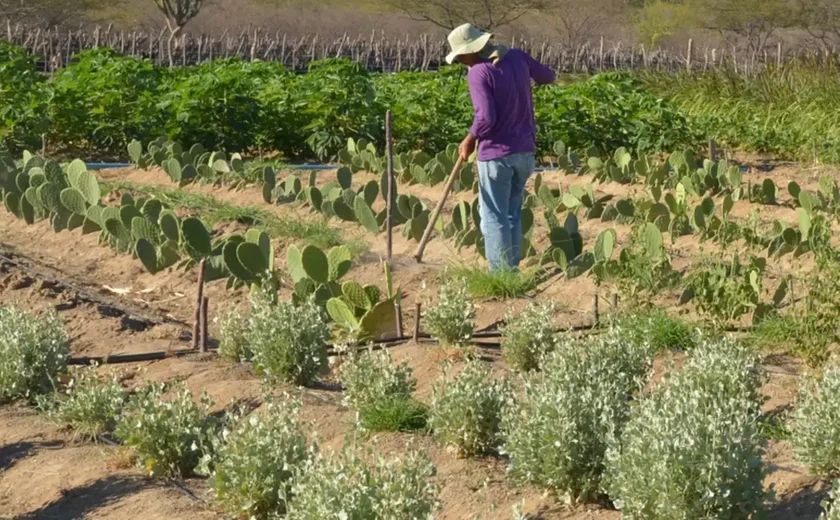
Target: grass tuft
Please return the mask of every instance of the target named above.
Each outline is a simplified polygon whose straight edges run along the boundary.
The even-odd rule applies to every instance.
[[[426,428],[428,410],[426,406],[410,397],[400,394],[396,394],[378,399],[363,407],[359,413],[361,427],[365,430],[373,432],[379,432],[390,431],[395,432],[400,431],[404,432],[420,430]]]
[[[682,320],[668,315],[663,309],[653,308],[632,312],[628,312],[618,316],[617,322],[628,338],[638,342],[649,341],[653,353],[657,353],[672,350],[686,351],[692,349],[697,344],[697,336],[693,326]]]
[[[480,267],[463,265],[456,265],[448,269],[444,274],[444,278],[461,279],[466,282],[468,291],[475,298],[496,298],[505,299],[522,297],[536,289],[539,284],[539,278],[536,271],[500,270],[492,272]]]

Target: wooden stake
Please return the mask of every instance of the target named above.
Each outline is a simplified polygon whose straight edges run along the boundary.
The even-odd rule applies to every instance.
[[[395,308],[397,335],[401,339],[403,336],[403,329],[402,314],[401,305],[398,301],[394,303]]]
[[[192,333],[192,348],[196,351],[199,347],[199,339],[201,327],[201,309],[203,302],[203,289],[205,277],[205,261],[202,259],[199,265],[197,287],[197,294],[193,328]]]
[[[599,314],[599,298],[597,292],[593,298],[593,326],[598,326],[600,317]]]
[[[693,39],[690,38],[688,41],[688,45],[686,61],[686,68],[687,72],[691,72],[692,65],[693,45]]]
[[[394,174],[394,163],[392,133],[392,115],[390,109],[386,113],[385,127],[386,135],[387,169],[388,177],[386,208],[386,252],[388,261],[392,260],[393,232],[393,222],[392,209],[394,201],[393,199],[396,188]]]
[[[713,162],[717,161],[717,154],[718,156],[716,143],[714,139],[710,139],[708,144],[709,152],[709,157],[712,162]]]
[[[618,295],[617,293],[613,293],[612,298],[612,308],[613,312],[616,312],[618,308]]]
[[[415,343],[419,341],[420,326],[421,306],[421,302],[415,302],[415,319],[414,324],[413,339]]]
[[[203,297],[202,301],[200,317],[200,352],[205,353],[207,350],[208,326],[208,313],[209,297]]]

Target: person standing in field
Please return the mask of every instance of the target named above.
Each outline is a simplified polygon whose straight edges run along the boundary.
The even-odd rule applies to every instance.
[[[485,243],[485,253],[491,272],[503,269],[516,269],[521,259],[521,218],[525,184],[535,167],[536,128],[531,87],[532,80],[537,84],[550,84],[556,81],[556,74],[523,51],[491,43],[492,34],[483,32],[469,23],[453,29],[447,38],[452,52],[445,59],[450,64],[457,61],[469,67],[467,78],[474,114],[474,120],[468,134],[460,144],[459,153],[464,160],[471,156],[478,144],[479,193],[481,225]]]

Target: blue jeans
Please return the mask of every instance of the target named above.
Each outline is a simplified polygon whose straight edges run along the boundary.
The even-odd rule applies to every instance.
[[[516,269],[520,263],[522,234],[521,219],[525,184],[535,168],[535,158],[533,153],[518,153],[495,160],[478,162],[479,176],[479,190],[481,229],[484,237],[486,258],[491,272],[502,269]]]

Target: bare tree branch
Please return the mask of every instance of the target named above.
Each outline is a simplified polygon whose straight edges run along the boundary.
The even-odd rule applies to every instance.
[[[490,31],[513,22],[529,12],[542,9],[548,4],[548,0],[437,0],[433,1],[413,0],[383,0],[384,5],[405,13],[412,20],[428,22],[446,29],[452,29],[463,23],[469,22],[483,30]]]

